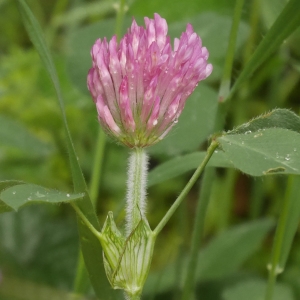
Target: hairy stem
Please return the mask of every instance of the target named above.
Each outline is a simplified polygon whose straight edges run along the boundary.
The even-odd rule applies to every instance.
[[[132,152],[129,158],[128,177],[127,184],[127,188],[126,211],[127,234],[128,236],[137,225],[140,219],[144,217],[146,206],[145,197],[146,199],[146,189],[147,169],[148,159],[147,155],[143,149],[135,148]]]

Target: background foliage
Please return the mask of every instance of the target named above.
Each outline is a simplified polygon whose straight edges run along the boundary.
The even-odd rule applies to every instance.
[[[36,52],[27,37],[15,1],[1,0],[0,8],[0,180],[14,179],[69,192],[73,190],[59,109],[57,105],[53,88]],[[204,233],[204,242],[199,250],[197,274],[197,299],[210,300],[236,300],[247,294],[250,300],[256,300],[265,288],[267,273],[266,266],[270,259],[273,234],[290,179],[281,175],[251,177],[233,169],[216,168]],[[155,226],[186,183],[207,145],[207,138],[214,132],[218,103],[218,90],[224,65],[235,1],[202,1],[190,0],[182,1],[136,0],[127,2],[128,8],[124,29],[134,16],[140,25],[144,16],[152,17],[155,11],[168,20],[170,36],[179,36],[189,21],[210,51],[210,62],[215,66],[212,76],[198,87],[189,100],[178,124],[164,141],[149,150],[151,156],[148,218],[151,226]],[[0,299],[69,299],[72,290],[79,247],[74,212],[65,204],[50,206],[27,206],[16,213],[8,212],[0,216]],[[54,57],[65,101],[67,117],[80,164],[88,184],[91,179],[98,126],[96,111],[86,88],[86,75],[91,63],[88,51],[97,37],[111,37],[115,28],[115,2],[110,0],[97,1],[71,0],[31,0],[27,1],[42,26]],[[300,42],[299,27],[256,71],[232,97],[224,130],[230,130],[256,116],[275,108],[288,108],[299,114]],[[197,185],[159,237],[155,249],[153,265],[144,292],[145,299],[177,299],[178,291],[184,279],[199,188]],[[235,80],[288,1],[254,0],[245,3],[238,33],[232,79]],[[102,225],[108,209],[113,211],[119,224],[123,224],[123,213],[126,173],[127,149],[108,142],[105,148],[100,188],[97,204],[97,212]],[[297,231],[285,271],[279,278],[274,299],[298,299],[300,295],[300,239]],[[225,155],[231,155],[237,160],[224,163],[221,149],[211,160],[211,166],[235,167],[250,175],[259,176],[264,172],[264,157],[257,158],[262,170],[257,174],[248,168],[249,164],[237,158],[242,143],[253,145],[254,134],[222,137]],[[295,132],[274,132],[281,140],[281,148],[271,149],[274,155],[268,158],[284,162],[287,154],[298,162],[299,152],[284,148],[287,141],[295,141]],[[299,193],[291,189],[291,199],[299,199]],[[270,128],[263,138],[267,139],[274,133]],[[184,156],[188,155],[189,169],[185,161],[179,165]],[[297,201],[293,201],[294,211],[299,211]],[[91,288],[85,297],[93,298]],[[159,168],[170,173],[161,175]],[[295,215],[295,222],[298,227],[299,216]],[[246,158],[248,148],[242,147]],[[161,163],[169,164],[162,169]],[[172,170],[176,165],[177,173]],[[236,147],[229,147],[233,142]]]

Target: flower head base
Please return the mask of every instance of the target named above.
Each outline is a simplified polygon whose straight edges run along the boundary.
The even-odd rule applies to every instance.
[[[164,137],[176,122],[184,107],[186,100],[201,80],[206,78],[212,73],[212,65],[207,63],[208,51],[202,44],[200,37],[194,32],[192,26],[188,24],[186,30],[179,39],[175,38],[173,51],[170,41],[166,20],[155,14],[154,20],[145,18],[146,28],[141,27],[133,20],[131,27],[118,44],[115,35],[108,43],[106,39],[98,39],[93,46],[91,52],[93,63],[88,75],[87,84],[97,108],[99,122],[108,133],[122,143],[132,148],[137,147],[146,147],[154,144]]]

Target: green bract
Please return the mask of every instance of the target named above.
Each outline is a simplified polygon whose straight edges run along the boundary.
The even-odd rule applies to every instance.
[[[103,248],[104,266],[109,282],[114,289],[122,289],[131,297],[135,296],[139,297],[141,293],[149,271],[156,237],[149,227],[147,220],[141,219],[137,226],[133,230],[128,237],[124,237],[122,233],[118,229],[114,221],[112,212],[109,212],[101,233],[99,239]]]

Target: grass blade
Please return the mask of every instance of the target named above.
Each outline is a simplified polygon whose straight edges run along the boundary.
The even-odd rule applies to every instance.
[[[88,219],[91,224],[98,230],[100,229],[98,220],[88,194],[86,184],[80,167],[77,158],[71,137],[67,122],[61,90],[56,70],[49,50],[44,39],[40,26],[28,6],[24,0],[17,0],[18,6],[25,26],[31,40],[39,54],[53,83],[57,96],[61,112],[64,127],[66,134],[66,142],[69,156],[75,194],[85,192],[85,197],[77,202],[78,207]],[[82,250],[89,276],[95,291],[99,299],[115,299],[115,292],[113,294],[106,278],[101,257],[102,250],[100,244],[96,238],[84,224],[79,221],[78,224]]]
[[[244,0],[237,0],[235,6],[234,14],[233,19],[233,23],[231,29],[228,47],[226,55],[225,64],[219,91],[219,100],[221,103],[223,99],[226,99],[230,91],[231,76],[235,50],[238,31],[241,17],[242,13],[242,9],[244,4]]]
[[[231,97],[238,89],[243,82],[250,77],[259,66],[269,58],[271,54],[275,51],[290,34],[292,34],[295,29],[300,26],[300,4],[299,0],[290,0],[286,5],[281,13],[257,48],[234,84],[228,97]]]

